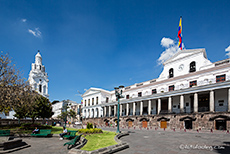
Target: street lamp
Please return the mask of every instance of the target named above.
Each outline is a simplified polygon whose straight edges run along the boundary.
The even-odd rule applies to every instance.
[[[120,133],[119,127],[119,123],[120,109],[120,98],[124,98],[124,96],[122,96],[122,93],[124,86],[121,85],[121,86],[113,88],[115,89],[115,95],[118,101],[117,117],[117,133]]]

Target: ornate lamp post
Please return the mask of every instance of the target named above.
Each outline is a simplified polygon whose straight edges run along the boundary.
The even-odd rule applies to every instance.
[[[120,98],[124,98],[124,96],[122,96],[122,91],[124,87],[124,86],[121,85],[121,86],[113,88],[115,89],[115,94],[118,101],[117,117],[117,133],[120,133],[119,126],[119,122],[120,108]]]

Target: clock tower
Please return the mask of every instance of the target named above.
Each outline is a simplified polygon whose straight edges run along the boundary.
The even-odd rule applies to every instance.
[[[46,66],[42,65],[42,59],[39,49],[38,52],[35,57],[35,63],[32,63],[31,68],[31,70],[29,74],[29,82],[32,87],[32,89],[36,91],[43,96],[47,98],[49,97],[48,92],[48,82],[49,82],[47,73],[45,71],[45,67]]]

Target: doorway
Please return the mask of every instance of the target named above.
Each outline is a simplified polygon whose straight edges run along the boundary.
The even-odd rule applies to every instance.
[[[186,120],[184,121],[185,129],[192,129],[192,120]]]
[[[226,130],[226,120],[217,120],[215,121],[216,123],[216,130]]]
[[[142,126],[143,128],[147,128],[148,122],[146,121],[142,121]]]
[[[167,121],[161,121],[160,126],[160,128],[167,128]]]
[[[128,127],[132,127],[132,121],[128,121]]]

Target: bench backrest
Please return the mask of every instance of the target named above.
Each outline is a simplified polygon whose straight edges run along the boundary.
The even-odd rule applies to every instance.
[[[41,134],[51,134],[51,130],[48,130],[42,129],[38,132]]]
[[[69,135],[74,136],[75,136],[75,135],[77,131],[68,131]]]
[[[10,134],[10,130],[0,130],[0,134]]]
[[[74,138],[74,142],[79,141],[82,135],[81,133],[80,135],[79,135]]]

